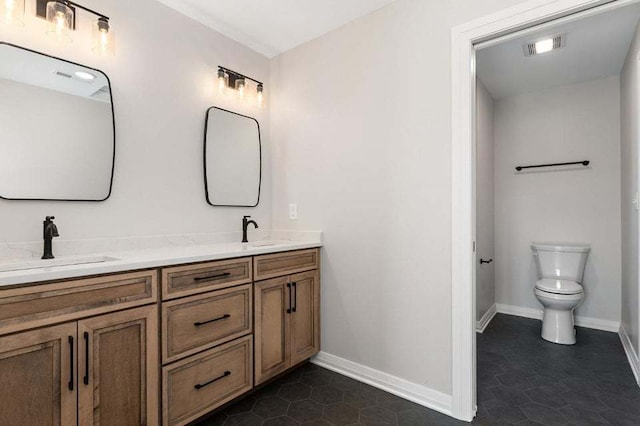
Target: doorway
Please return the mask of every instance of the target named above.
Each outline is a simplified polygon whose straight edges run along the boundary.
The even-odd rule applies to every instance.
[[[477,50],[507,42],[512,39],[547,30],[552,30],[554,26],[573,22],[616,10],[638,3],[634,0],[606,1],[583,1],[575,0],[556,2],[534,0],[499,13],[455,28],[452,33],[453,60],[452,145],[453,217],[452,271],[453,287],[452,340],[453,346],[452,357],[452,412],[455,417],[468,421],[472,419],[477,408],[476,381],[476,274],[480,259],[488,262],[492,257],[484,258],[476,251],[477,233],[475,220],[476,214],[476,109],[476,94]]]

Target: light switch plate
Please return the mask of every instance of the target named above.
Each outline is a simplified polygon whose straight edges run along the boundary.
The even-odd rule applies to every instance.
[[[297,205],[298,204],[289,204],[289,219],[292,220],[296,220],[298,216]]]
[[[634,195],[632,202],[633,206],[636,211],[640,210],[640,197],[638,192],[637,191]]]

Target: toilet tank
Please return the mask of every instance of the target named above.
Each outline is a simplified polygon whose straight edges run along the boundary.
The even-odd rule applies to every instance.
[[[590,245],[579,243],[537,243],[535,242],[531,245],[536,263],[539,279],[548,278],[565,279],[582,283],[583,274],[588,254],[590,250]]]

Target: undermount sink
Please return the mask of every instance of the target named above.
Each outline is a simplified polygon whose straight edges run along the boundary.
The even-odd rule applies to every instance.
[[[56,259],[38,260],[4,263],[0,263],[0,272],[20,271],[56,267],[80,265],[109,262],[119,260],[116,258],[105,256],[95,256],[91,257],[69,257]]]

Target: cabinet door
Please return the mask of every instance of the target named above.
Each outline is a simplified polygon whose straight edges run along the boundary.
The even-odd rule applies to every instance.
[[[78,409],[79,425],[115,425],[122,426],[147,425],[154,426],[158,424],[158,398],[159,376],[158,341],[158,321],[157,306],[153,305],[100,316],[84,320],[78,322],[79,353],[78,378],[79,386]]]
[[[77,326],[74,322],[0,338],[0,410],[1,416],[0,423],[8,425],[23,426],[37,425],[42,426],[54,425],[63,426],[76,424],[76,395],[77,390],[76,371],[76,344]]]
[[[290,365],[289,334],[289,320],[290,314],[286,311],[290,308],[291,294],[287,276],[255,283],[254,292],[255,316],[255,383],[259,384],[272,377],[286,370]]]
[[[291,287],[293,294],[293,303],[290,321],[291,323],[290,327],[291,339],[290,347],[291,353],[291,365],[295,365],[309,358],[317,353],[320,349],[320,297],[319,272],[316,270],[290,276]]]

